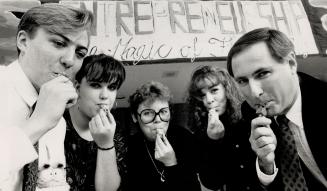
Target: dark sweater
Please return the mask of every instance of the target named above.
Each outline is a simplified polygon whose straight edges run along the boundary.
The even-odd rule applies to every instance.
[[[128,161],[127,165],[128,169],[128,190],[157,191],[179,191],[183,190],[192,191],[200,191],[200,185],[194,167],[193,159],[195,154],[194,147],[191,146],[194,142],[190,133],[181,127],[175,126],[174,127],[170,126],[167,133],[167,137],[173,149],[174,149],[178,164],[174,166],[166,167],[154,158],[154,143],[146,141],[142,133],[139,132],[130,137],[128,145]],[[164,170],[165,181],[161,183],[160,176],[155,167],[156,166],[161,173]],[[150,152],[155,165],[152,162],[146,147],[146,143]]]

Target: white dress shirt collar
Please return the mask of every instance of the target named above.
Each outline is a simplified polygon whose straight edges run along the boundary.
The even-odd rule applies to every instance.
[[[290,109],[286,114],[286,117],[291,121],[298,126],[298,127],[303,128],[302,113],[302,98],[300,89],[298,89],[298,93],[296,99],[294,103]]]
[[[8,66],[9,72],[8,78],[10,78],[10,80],[18,93],[29,106],[31,108],[35,102],[36,102],[38,97],[38,93],[34,87],[31,82],[23,71],[18,61],[18,59]]]

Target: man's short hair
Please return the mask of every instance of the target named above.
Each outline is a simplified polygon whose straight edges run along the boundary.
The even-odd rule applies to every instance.
[[[33,38],[37,29],[41,27],[47,31],[56,34],[65,34],[87,30],[90,34],[93,23],[94,18],[92,13],[88,10],[75,8],[67,5],[63,5],[56,3],[46,3],[39,6],[34,7],[28,10],[22,17],[19,23],[17,33],[23,30],[28,34],[30,38]],[[19,53],[21,52],[17,47]]]
[[[232,69],[232,58],[254,44],[261,42],[265,42],[272,57],[278,62],[283,62],[285,57],[291,52],[294,52],[294,46],[292,42],[285,34],[280,31],[274,29],[268,28],[259,28],[254,30],[253,30],[245,34],[239,39],[237,40],[230,50],[227,57],[227,69],[231,76],[234,76]]]

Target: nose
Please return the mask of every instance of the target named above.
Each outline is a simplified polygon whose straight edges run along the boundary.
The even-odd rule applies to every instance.
[[[103,87],[101,90],[99,97],[100,95],[100,99],[102,99],[103,100],[108,98],[109,94],[109,89],[108,91],[107,87]]]
[[[212,95],[210,93],[206,93],[205,97],[205,101],[208,105],[212,104],[214,100]]]
[[[154,123],[158,123],[162,121],[161,120],[159,114],[155,116]]]
[[[64,55],[62,56],[60,61],[62,66],[66,69],[67,69],[71,68],[74,64],[75,54],[75,50],[73,47],[71,48],[66,49]]]
[[[261,86],[261,83],[255,80],[249,80],[249,85],[251,96],[255,98],[259,98],[263,93],[263,90]]]

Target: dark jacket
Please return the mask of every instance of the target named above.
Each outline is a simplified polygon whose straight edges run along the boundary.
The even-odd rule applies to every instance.
[[[217,141],[209,139],[205,131],[201,132],[196,132],[196,136],[200,147],[199,150],[199,176],[202,184],[206,187],[213,190],[221,189],[224,187],[228,191],[254,190],[252,191],[263,190],[257,176],[255,166],[256,155],[252,150],[249,142],[250,130],[250,126],[245,124],[241,120],[238,124],[230,125],[222,118],[221,119],[225,128],[225,135],[223,139]]]
[[[327,156],[325,153],[325,145],[327,145],[327,141],[326,137],[327,133],[326,122],[326,113],[323,108],[327,108],[327,83],[314,78],[306,74],[299,72],[300,86],[302,98],[302,118],[305,132],[307,140],[315,160],[319,168],[322,172],[326,179],[327,177]],[[321,183],[316,180],[316,179],[303,163],[301,162],[302,167],[307,184],[310,191],[326,191],[327,189],[323,187]],[[279,190],[283,190],[283,185],[282,180],[281,173],[278,173],[273,183],[268,186],[268,190],[274,191]],[[245,102],[242,109],[242,113],[248,113],[245,115],[246,119],[250,121],[254,116],[252,114],[256,112],[247,104]],[[279,163],[278,152],[279,148],[277,142],[276,155],[276,165],[278,169],[280,165]],[[274,128],[276,128],[276,123],[272,122],[271,127],[275,133]],[[275,132],[276,136],[279,133]]]
[[[177,126],[169,126],[167,134],[167,138],[175,152],[178,164],[170,167],[166,167],[154,158],[154,143],[146,142],[143,134],[139,132],[131,136],[128,142],[128,161],[127,165],[128,171],[128,190],[157,191],[179,191],[183,190],[192,191],[201,191],[200,184],[197,178],[196,172],[192,161],[195,154],[193,144],[191,133],[184,128]],[[147,144],[149,150],[152,158],[160,172],[164,170],[165,182],[160,182],[160,176],[151,160],[145,144]]]

